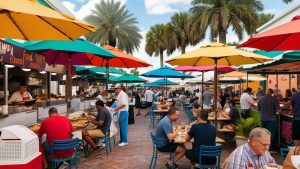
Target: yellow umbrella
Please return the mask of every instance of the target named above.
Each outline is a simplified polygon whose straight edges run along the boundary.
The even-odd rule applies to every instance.
[[[0,38],[9,38],[29,40],[75,40],[80,36],[95,31],[95,27],[65,14],[60,13],[56,11],[41,5],[33,0],[0,0],[0,20],[1,24],[0,29]]]
[[[210,66],[215,65],[214,76],[214,106],[216,109],[217,101],[217,65],[222,66],[240,65],[247,64],[261,63],[266,61],[273,60],[267,57],[237,49],[234,48],[221,43],[214,42],[208,45],[200,47],[200,48],[182,55],[171,58],[168,60],[166,62],[172,65],[189,66]]]

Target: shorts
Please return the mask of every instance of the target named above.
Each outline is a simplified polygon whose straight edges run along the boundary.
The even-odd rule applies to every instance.
[[[292,139],[295,140],[300,140],[300,120],[293,120],[292,127]]]
[[[169,142],[169,143],[165,145],[162,147],[157,147],[157,150],[161,152],[173,152],[174,153],[176,151],[177,147],[179,144],[173,142]]]
[[[90,136],[94,138],[95,137],[104,137],[105,136],[101,130],[99,129],[91,129],[93,130],[89,130],[87,131],[89,135]]]
[[[146,102],[146,107],[151,107],[152,106],[152,102]]]
[[[135,108],[141,108],[141,102],[135,104]]]

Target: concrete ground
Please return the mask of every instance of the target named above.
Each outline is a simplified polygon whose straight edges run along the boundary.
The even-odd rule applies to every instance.
[[[96,156],[97,155],[91,155],[84,159],[83,153],[80,154],[79,165],[79,169],[129,169],[145,169],[149,168],[151,160],[152,154],[152,144],[151,139],[149,134],[151,131],[155,131],[155,129],[149,127],[149,116],[145,116],[146,110],[142,110],[142,115],[138,116],[135,116],[135,123],[130,125],[128,133],[129,141],[127,146],[123,147],[119,147],[117,146],[112,148],[112,152],[107,156],[106,155],[105,149],[101,149],[101,154]],[[223,145],[223,148],[221,160],[223,162],[230,154],[235,148],[235,142],[226,141]],[[164,155],[158,158],[156,166],[157,169],[164,169],[168,156]],[[179,169],[190,169],[190,165],[189,161],[184,157],[177,163]],[[181,124],[182,121],[187,124],[188,120],[186,115],[183,111],[181,114],[181,119],[176,123]],[[271,154],[279,163],[279,153]],[[187,144],[186,147],[191,149],[191,144]],[[119,140],[119,134],[115,139]],[[219,136],[222,137],[222,135]]]

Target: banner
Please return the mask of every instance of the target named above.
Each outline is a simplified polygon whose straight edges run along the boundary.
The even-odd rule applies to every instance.
[[[20,47],[13,45],[2,40],[0,40],[0,62],[13,65],[27,68],[34,69],[41,71],[45,70],[45,57],[35,52],[33,52],[27,51]]]

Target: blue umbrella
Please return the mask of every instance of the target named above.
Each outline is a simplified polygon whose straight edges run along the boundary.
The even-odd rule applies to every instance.
[[[167,80],[167,78],[192,78],[193,76],[185,74],[181,72],[174,70],[170,67],[166,66],[162,67],[161,68],[150,71],[143,74],[140,76],[151,77],[163,77],[166,82]],[[166,86],[166,92],[167,90],[167,84]]]
[[[161,86],[170,85],[177,85],[178,83],[168,80],[162,79],[158,79],[160,80],[157,80],[151,83],[156,84],[157,84]]]

